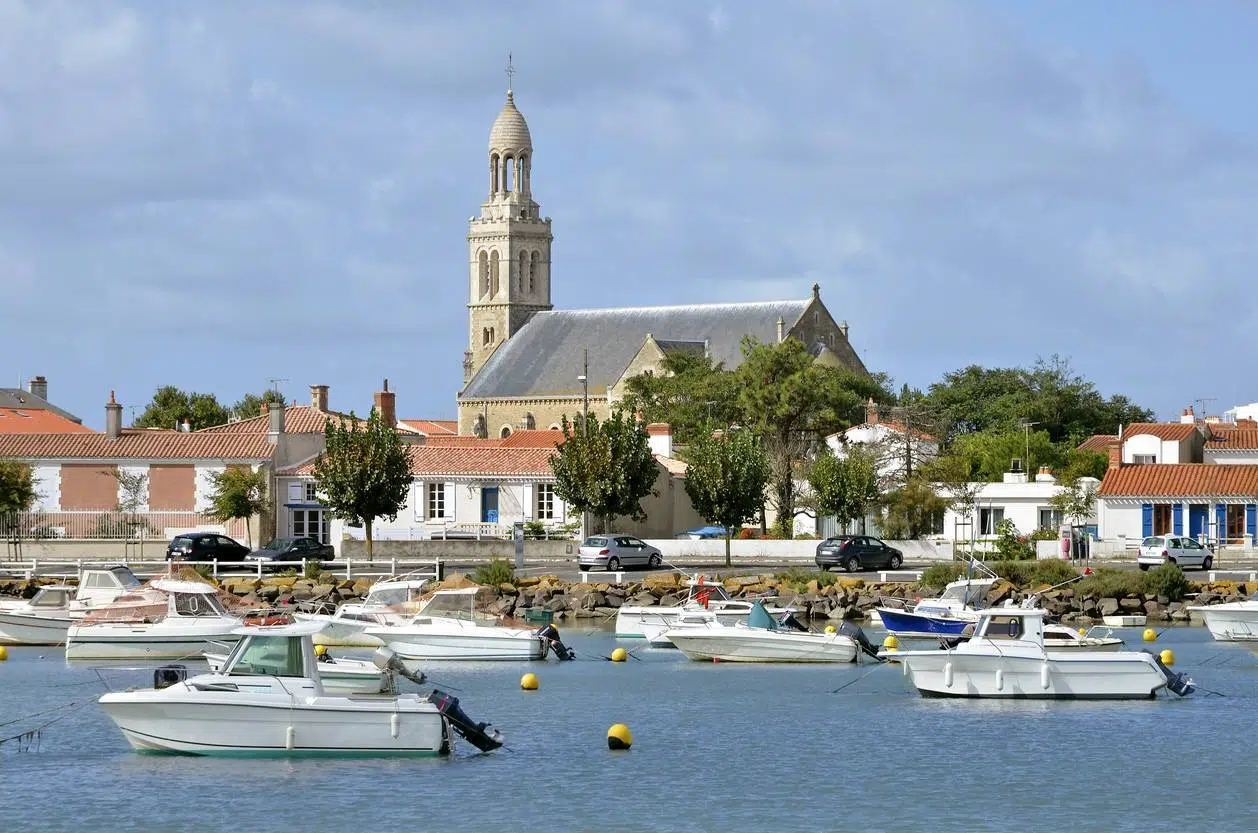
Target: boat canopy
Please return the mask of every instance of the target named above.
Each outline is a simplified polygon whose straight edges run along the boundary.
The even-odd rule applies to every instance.
[[[84,624],[115,622],[155,623],[170,616],[179,617],[220,617],[230,615],[228,609],[242,606],[240,599],[202,581],[157,578],[128,591],[102,606],[87,613],[83,620]]]
[[[756,601],[753,605],[748,615],[747,622],[748,627],[769,630],[778,630],[778,624],[763,606],[760,602]]]

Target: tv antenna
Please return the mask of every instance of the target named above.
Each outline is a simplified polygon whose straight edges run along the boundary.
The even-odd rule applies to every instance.
[[[279,383],[290,381],[286,378],[269,378],[268,381],[271,390],[276,391],[274,392],[279,393]]]
[[[1194,404],[1200,405],[1200,418],[1204,419],[1208,414],[1207,408],[1209,403],[1217,401],[1217,397],[1200,397],[1194,400]]]

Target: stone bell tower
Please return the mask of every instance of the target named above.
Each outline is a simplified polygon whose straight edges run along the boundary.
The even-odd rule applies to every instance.
[[[514,71],[509,60],[506,102],[491,128],[488,151],[489,195],[481,207],[480,216],[469,219],[469,344],[464,359],[464,385],[472,379],[496,349],[522,327],[536,311],[552,310],[550,278],[552,232],[550,217],[540,217],[540,206],[533,200],[531,168],[533,151],[528,125],[515,103],[510,83]]]

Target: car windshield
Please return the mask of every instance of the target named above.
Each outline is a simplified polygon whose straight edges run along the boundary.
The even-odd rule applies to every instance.
[[[193,539],[186,537],[176,537],[171,543],[171,547],[184,548],[191,548],[193,545]]]
[[[297,540],[293,538],[277,538],[272,540],[263,548],[269,550],[281,550],[287,548]]]
[[[592,537],[586,539],[582,546],[593,547],[603,547],[607,546],[607,539],[600,537]]]

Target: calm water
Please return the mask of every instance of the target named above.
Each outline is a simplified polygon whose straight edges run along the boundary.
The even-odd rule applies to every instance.
[[[1248,831],[1258,828],[1258,659],[1241,648],[1211,642],[1203,628],[1166,631],[1157,645],[1174,649],[1178,662],[1200,685],[1227,695],[1126,703],[1011,703],[923,700],[910,691],[897,666],[801,667],[689,663],[676,651],[639,649],[640,662],[449,664],[429,667],[429,676],[457,693],[473,719],[490,721],[507,733],[510,751],[474,756],[466,744],[451,759],[426,761],[220,760],[134,754],[94,702],[45,731],[38,751],[19,752],[13,743],[0,747],[0,812],[4,830],[199,831],[281,829],[308,831],[723,831],[1143,831]],[[54,649],[10,649],[10,661],[0,664],[0,722],[101,692],[94,671],[67,667]],[[608,634],[569,627],[563,637],[584,657],[608,654],[617,643]],[[636,738],[632,751],[613,754],[605,748],[606,729],[614,722],[628,723]],[[112,688],[151,683],[151,671],[105,670]],[[540,674],[541,691],[522,693],[517,682],[526,669]],[[0,737],[19,727],[0,726]]]

